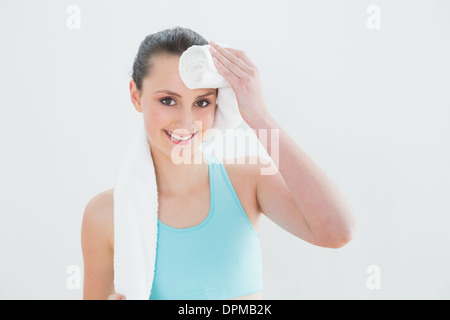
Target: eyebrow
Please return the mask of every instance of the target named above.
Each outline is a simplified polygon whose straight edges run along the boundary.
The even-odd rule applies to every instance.
[[[160,91],[155,91],[154,94],[159,93],[166,93],[181,98],[181,94],[180,96],[178,93],[168,90],[158,90]],[[202,95],[197,96],[197,98],[200,98],[215,94],[216,91],[211,91],[207,93]]]

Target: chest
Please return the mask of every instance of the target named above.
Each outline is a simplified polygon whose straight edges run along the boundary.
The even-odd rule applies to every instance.
[[[170,196],[159,196],[158,200],[159,204],[159,219],[165,224],[177,228],[187,228],[195,226],[201,223],[208,215],[210,211],[210,203],[211,205],[209,180],[206,180],[202,187],[198,188],[195,193],[189,196],[182,197]],[[260,214],[257,207],[256,192],[256,182],[252,175],[244,172],[240,169],[230,166],[226,168],[231,183],[250,221],[257,232],[259,232],[259,218]]]

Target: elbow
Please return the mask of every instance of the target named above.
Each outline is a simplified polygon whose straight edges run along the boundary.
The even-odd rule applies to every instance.
[[[317,245],[322,247],[336,249],[342,248],[348,244],[354,237],[356,232],[355,228],[345,228],[347,229],[343,230],[336,232],[336,231],[331,233],[331,232],[326,236],[325,236],[323,240],[318,242]]]
[[[349,223],[345,229],[341,230],[335,238],[334,245],[332,248],[336,248],[336,249],[344,247],[346,245],[354,238],[357,231],[356,223],[354,220],[350,223]]]
[[[342,219],[339,221],[328,221],[323,224],[321,228],[316,228],[315,230],[311,230],[313,235],[312,239],[314,239],[311,243],[318,246],[327,248],[338,249],[343,247],[347,245],[354,238],[357,231],[357,224],[352,213],[347,214],[348,219]]]
[[[341,227],[334,230],[334,232],[330,232],[331,235],[328,247],[331,248],[338,249],[343,247],[347,245],[355,236],[357,229],[356,222],[352,213],[348,214],[349,218],[346,222],[341,224]]]
[[[353,233],[351,232],[344,232],[336,236],[335,236],[333,240],[329,243],[328,248],[338,249],[343,247],[349,243],[353,238]]]

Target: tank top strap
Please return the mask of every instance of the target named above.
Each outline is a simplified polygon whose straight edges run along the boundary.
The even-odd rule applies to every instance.
[[[261,248],[259,242],[259,236],[253,228],[232,185],[221,159],[214,155],[204,153],[205,159],[208,163],[210,179],[210,211],[206,219],[196,226],[182,229],[165,226],[161,221],[158,235],[156,264],[150,300],[164,300],[169,299],[180,300],[224,300],[262,291],[264,290],[263,282]]]
[[[215,155],[204,153],[206,159],[209,165],[214,164],[223,164],[221,160],[217,157]]]

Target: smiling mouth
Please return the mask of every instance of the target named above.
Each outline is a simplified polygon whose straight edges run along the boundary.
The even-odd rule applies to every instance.
[[[173,142],[177,143],[181,142],[185,142],[191,140],[198,131],[193,133],[193,134],[186,136],[179,136],[164,129],[163,130],[166,134],[171,140]]]

